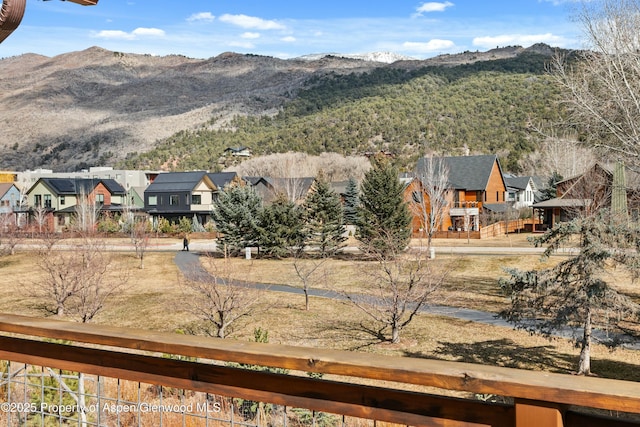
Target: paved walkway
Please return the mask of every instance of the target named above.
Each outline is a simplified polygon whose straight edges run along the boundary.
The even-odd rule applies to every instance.
[[[470,309],[436,305],[428,305],[421,308],[419,312],[428,314],[444,316],[474,322],[495,326],[514,328],[512,324],[503,319],[498,317],[493,313]],[[197,252],[177,251],[175,258],[175,262],[180,271],[190,280],[201,280],[213,277],[202,266]],[[284,285],[270,285],[258,283],[251,283],[241,282],[244,286],[248,285],[254,288],[291,294],[304,295],[303,288]],[[347,300],[345,295],[331,290],[309,289],[309,296],[341,300]],[[622,337],[624,343],[622,347],[640,350],[640,343],[630,337]],[[592,335],[597,342],[610,342],[613,338],[601,331],[595,330]],[[557,331],[556,336],[567,338],[573,338],[576,332],[568,328],[563,330]]]

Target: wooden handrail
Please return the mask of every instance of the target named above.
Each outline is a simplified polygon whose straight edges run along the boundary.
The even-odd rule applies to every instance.
[[[640,413],[640,383],[599,378],[575,376],[455,362],[395,357],[320,349],[224,340],[151,331],[82,324],[55,320],[3,314],[0,318],[0,331],[40,337],[180,355],[216,360],[284,368],[288,369],[396,382],[483,394],[492,394],[555,404],[573,405],[627,412]]]

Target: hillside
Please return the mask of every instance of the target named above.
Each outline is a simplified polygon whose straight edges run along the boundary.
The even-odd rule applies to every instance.
[[[535,149],[536,141],[527,133],[527,123],[554,116],[554,91],[542,70],[552,50],[544,45],[525,49],[516,47],[443,56],[424,61],[404,60],[390,64],[331,56],[285,60],[268,57],[227,53],[203,61],[179,56],[158,57],[127,54],[95,48],[49,58],[30,54],[0,60],[0,81],[3,87],[0,106],[3,128],[1,170],[46,167],[58,170],[72,170],[93,165],[114,165],[180,169],[221,167],[219,160],[225,147],[247,145],[259,154],[295,149],[312,153],[331,151],[352,154],[384,148],[400,155],[406,162],[426,148],[454,152],[465,146],[472,151],[498,151],[514,166],[522,153]]]

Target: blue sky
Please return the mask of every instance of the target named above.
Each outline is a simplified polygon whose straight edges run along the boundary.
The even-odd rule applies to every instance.
[[[490,49],[499,46],[516,45],[527,46],[539,42],[566,48],[580,47],[580,30],[571,17],[577,0],[503,0],[499,1],[459,0],[442,1],[384,0],[365,1],[355,0],[292,1],[256,0],[99,0],[98,5],[89,7],[58,1],[27,0],[27,9],[20,27],[0,45],[0,58],[31,52],[51,56],[96,46],[115,51],[157,55],[180,54],[195,58],[208,58],[229,51],[287,58],[316,53],[359,53],[389,51],[421,59],[441,54]]]

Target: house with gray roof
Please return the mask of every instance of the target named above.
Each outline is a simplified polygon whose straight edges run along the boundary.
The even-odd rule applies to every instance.
[[[465,224],[469,224],[474,232],[480,229],[480,213],[488,211],[499,211],[505,206],[507,187],[499,161],[496,155],[479,155],[472,156],[439,157],[430,162],[428,158],[422,158],[418,160],[415,171],[416,177],[424,176],[430,164],[440,169],[437,173],[446,173],[448,177],[448,202],[443,223],[443,230],[461,230],[465,228]]]
[[[166,219],[173,223],[179,222],[181,218],[186,217],[190,219],[195,216],[201,224],[206,222],[213,207],[214,193],[218,192],[218,188],[206,171],[192,171],[188,172],[174,172],[159,174],[144,192],[144,203],[145,209],[155,222],[161,217]]]
[[[531,207],[536,201],[536,195],[539,190],[535,182],[534,177],[530,176],[521,176],[505,175],[504,179],[507,186],[507,202],[510,203],[513,208],[518,209]]]
[[[33,212],[37,210],[42,210],[56,220],[47,221],[50,231],[61,231],[70,226],[79,206],[83,206],[88,203],[94,206],[99,213],[112,212],[121,212],[126,201],[126,191],[122,185],[112,179],[72,178],[41,178],[26,192],[27,204]]]

